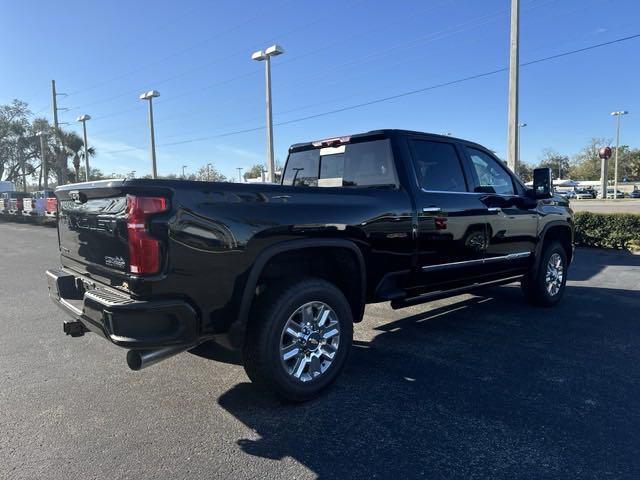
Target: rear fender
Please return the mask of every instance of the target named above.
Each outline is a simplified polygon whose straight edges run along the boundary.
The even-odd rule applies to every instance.
[[[353,252],[358,262],[360,271],[361,293],[360,305],[356,314],[358,318],[362,317],[365,305],[366,283],[366,271],[365,262],[361,251],[352,241],[340,239],[301,239],[278,243],[267,248],[259,254],[250,271],[242,295],[238,315],[229,330],[229,339],[232,346],[238,348],[242,346],[258,281],[265,266],[272,258],[279,254],[296,250],[322,247],[347,249]]]

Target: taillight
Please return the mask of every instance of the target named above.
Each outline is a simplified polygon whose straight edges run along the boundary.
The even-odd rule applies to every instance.
[[[127,221],[129,256],[130,272],[136,274],[153,274],[159,272],[161,260],[160,255],[160,241],[154,238],[148,233],[147,224],[150,215],[166,211],[168,207],[167,199],[163,197],[150,197],[127,195]]]

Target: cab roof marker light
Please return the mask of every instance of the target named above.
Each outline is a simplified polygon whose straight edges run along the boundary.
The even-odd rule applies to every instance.
[[[352,136],[343,136],[339,137],[336,137],[317,141],[313,141],[312,144],[315,147],[326,147],[343,145],[350,142]]]

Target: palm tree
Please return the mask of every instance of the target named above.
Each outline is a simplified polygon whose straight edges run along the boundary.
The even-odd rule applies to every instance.
[[[70,132],[60,131],[61,141],[67,156],[72,156],[72,161],[75,172],[75,181],[80,181],[79,173],[82,158],[83,160],[85,155],[84,148],[84,143],[81,137],[74,132]],[[91,157],[95,156],[95,149],[91,146],[87,152],[90,158]]]

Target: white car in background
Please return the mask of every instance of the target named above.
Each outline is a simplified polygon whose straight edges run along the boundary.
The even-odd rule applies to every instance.
[[[589,190],[583,189],[585,190],[577,190],[576,193],[576,199],[584,200],[587,199],[594,199],[596,196],[595,192]]]
[[[556,191],[557,194],[564,197],[568,199],[575,199],[576,197],[576,192],[573,190],[566,190],[564,191]]]

